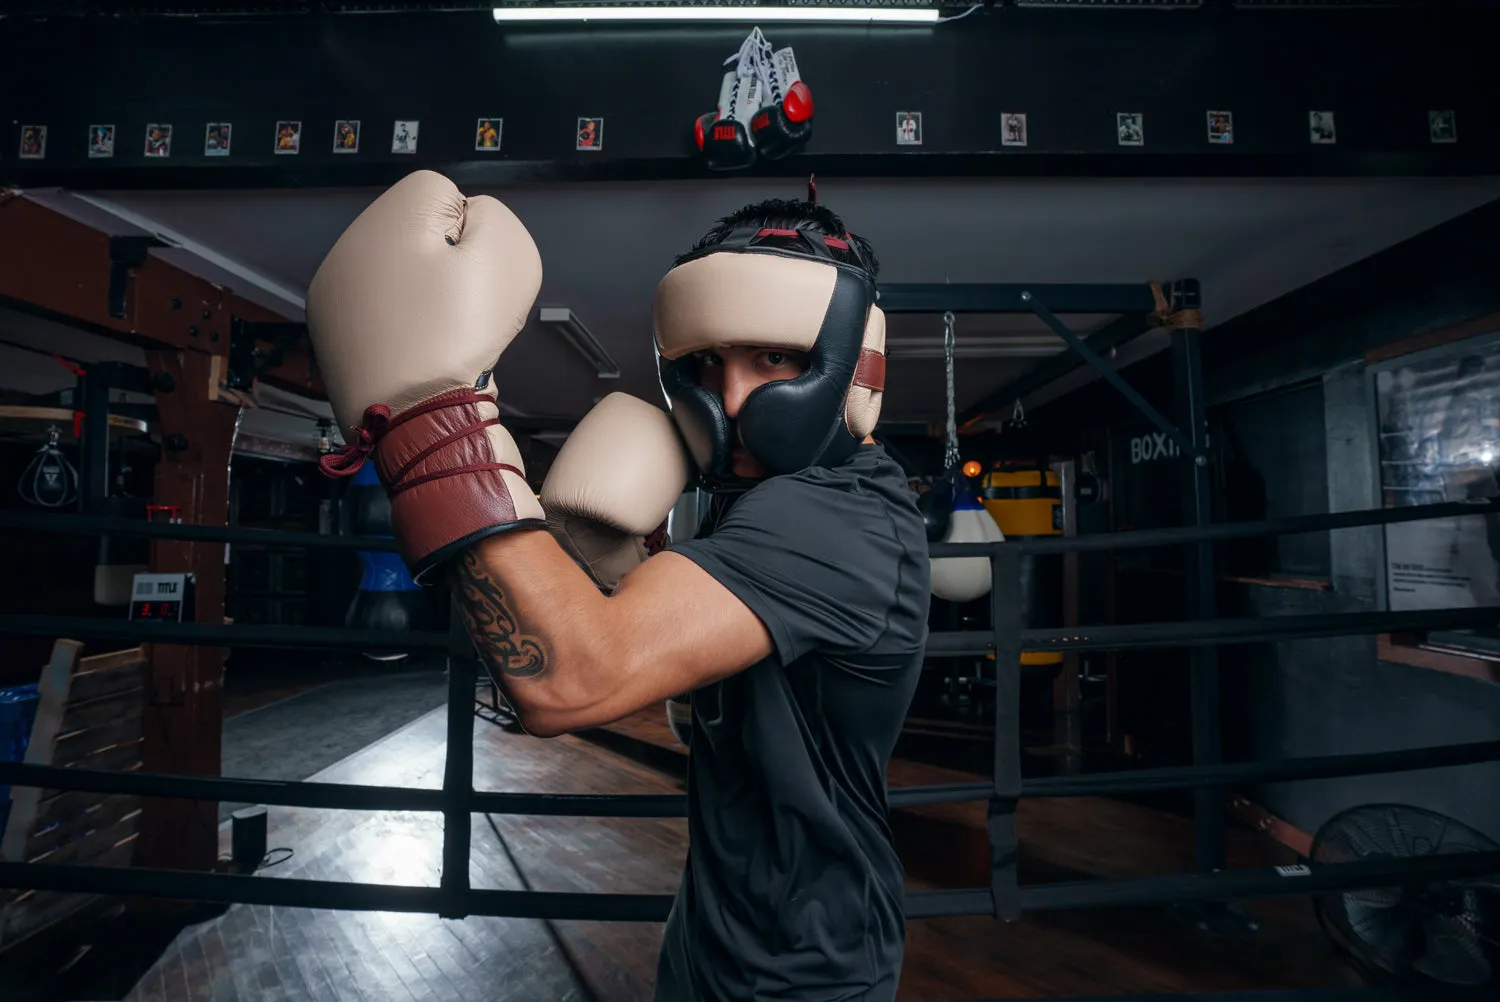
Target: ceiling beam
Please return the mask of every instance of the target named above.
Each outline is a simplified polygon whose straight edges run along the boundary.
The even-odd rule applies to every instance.
[[[229,359],[232,317],[267,323],[286,319],[215,284],[158,259],[148,253],[154,238],[115,239],[12,191],[0,190],[0,299],[78,327],[151,348],[174,347]],[[327,396],[307,345],[282,346],[280,363],[261,370],[260,378],[289,391],[316,397]],[[266,358],[278,346],[265,344]]]
[[[1017,379],[993,390],[958,414],[955,419],[959,427],[972,426],[994,413],[1049,385],[1084,365],[1084,359],[1073,351],[1063,351],[1044,359]],[[1154,326],[1154,322],[1141,314],[1127,314],[1118,317],[1086,339],[1085,343],[1097,354],[1108,358],[1111,351],[1143,334]]]

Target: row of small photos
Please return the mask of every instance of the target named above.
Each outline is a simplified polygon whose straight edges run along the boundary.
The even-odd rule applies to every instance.
[[[165,158],[171,156],[174,128],[172,124],[150,123],[145,127],[143,155],[149,158]],[[895,141],[898,146],[923,146],[922,113],[918,111],[895,112]],[[276,122],[273,152],[279,155],[296,155],[302,150],[303,122],[288,120]],[[232,123],[207,123],[204,135],[203,156],[227,157],[232,149],[233,129]],[[1117,144],[1137,147],[1146,145],[1143,113],[1116,113]],[[504,121],[498,117],[478,118],[475,128],[474,151],[499,153]],[[351,155],[360,151],[361,121],[339,119],[334,125],[332,152]],[[1336,119],[1333,111],[1308,111],[1309,142],[1320,145],[1337,143]],[[581,117],[577,119],[575,150],[590,152],[603,150],[603,118]],[[393,125],[390,152],[394,154],[416,154],[420,129],[419,120],[396,120]],[[1450,110],[1428,112],[1429,138],[1433,144],[1457,143],[1456,113]],[[1028,146],[1027,114],[1001,111],[1001,144],[1008,147]],[[1216,145],[1234,144],[1233,112],[1209,110],[1206,114],[1207,142]],[[47,150],[47,125],[22,125],[19,154],[20,159],[44,159]],[[90,125],[87,156],[97,159],[114,157],[116,142],[116,125]]]
[[[174,125],[165,123],[147,123],[143,137],[143,156],[150,158],[170,158],[173,149]],[[276,155],[296,155],[302,151],[304,133],[302,121],[284,120],[276,123],[272,150]],[[203,156],[229,157],[233,144],[233,124],[226,122],[210,122],[204,127]],[[88,155],[90,159],[109,158],[115,156],[117,129],[114,124],[94,124],[88,128]],[[358,120],[338,120],[333,127],[332,153],[353,154],[360,152],[362,122]],[[390,151],[394,154],[416,154],[420,129],[420,120],[396,120],[393,125]],[[22,125],[19,154],[20,159],[43,159],[46,155],[48,132],[47,125]],[[475,151],[496,153],[500,151],[503,121],[500,117],[478,118],[475,128]],[[579,149],[602,149],[602,119],[579,118]],[[594,145],[582,145],[587,137]]]
[[[1144,115],[1140,113],[1116,113],[1116,133],[1118,145],[1130,147],[1146,146]],[[1319,146],[1337,143],[1336,119],[1333,111],[1308,111],[1308,141]],[[1009,147],[1026,147],[1028,143],[1027,114],[1001,111],[1000,115],[1001,129],[1001,145]],[[1452,109],[1428,112],[1429,138],[1433,144],[1450,144],[1457,142],[1456,114]],[[898,146],[919,146],[923,144],[922,112],[897,111],[896,116],[896,142]],[[1207,142],[1216,145],[1229,145],[1234,143],[1234,126],[1233,113],[1228,111],[1207,111],[1206,116]]]

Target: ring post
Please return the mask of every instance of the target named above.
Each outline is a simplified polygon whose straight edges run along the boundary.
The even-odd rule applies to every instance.
[[[991,852],[991,891],[996,918],[1011,922],[1021,917],[1016,867],[1018,848],[1016,810],[1021,791],[1020,678],[1022,611],[1019,552],[1014,545],[1001,544],[992,555],[991,615],[995,660],[995,727],[993,757],[993,786],[988,808],[988,827]]]
[[[1184,524],[1202,528],[1212,522],[1211,467],[1209,462],[1204,375],[1201,348],[1201,331],[1193,327],[1172,330],[1171,347],[1179,417],[1192,448],[1183,455]],[[1199,644],[1190,651],[1191,709],[1193,764],[1208,767],[1221,762],[1220,692],[1217,649]],[[1207,873],[1225,867],[1224,789],[1204,786],[1195,792],[1196,868]],[[1186,612],[1188,621],[1210,620],[1216,617],[1215,581],[1212,543],[1200,542],[1188,546]]]
[[[477,654],[455,600],[450,611],[447,662],[448,683],[446,756],[443,789],[443,847],[440,883],[442,908],[438,913],[442,919],[460,919],[468,916],[470,890],[469,871],[472,829],[474,699],[477,671]]]

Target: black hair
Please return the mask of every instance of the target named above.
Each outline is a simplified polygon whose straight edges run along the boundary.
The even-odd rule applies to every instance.
[[[718,221],[686,254],[679,256],[674,265],[692,254],[721,243],[736,229],[754,226],[763,228],[807,230],[822,236],[846,239],[859,250],[858,259],[853,253],[835,248],[829,248],[835,259],[858,265],[862,262],[872,280],[878,277],[879,264],[871,246],[865,238],[849,233],[842,219],[824,205],[802,200],[769,199],[743,207]]]

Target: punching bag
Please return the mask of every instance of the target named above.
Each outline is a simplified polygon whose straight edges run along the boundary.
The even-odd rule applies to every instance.
[[[1060,480],[1043,461],[1024,466],[1001,463],[983,478],[981,486],[982,503],[1006,537],[1011,540],[1062,535],[1063,513]],[[1027,628],[1044,629],[1062,626],[1063,587],[1060,555],[1021,554],[1019,558],[1022,626]],[[1022,651],[1021,664],[1026,667],[1054,666],[1063,663],[1062,651]]]
[[[426,629],[429,625],[429,608],[424,594],[412,579],[400,554],[393,551],[358,551],[363,577],[345,618],[345,626],[352,628],[404,633]],[[372,463],[365,463],[355,475],[345,496],[344,503],[349,513],[349,531],[355,536],[393,538],[390,516],[390,502]],[[398,661],[408,656],[404,652],[365,653],[367,658],[379,661]]]
[[[956,468],[948,476],[951,487],[952,502],[946,531],[940,541],[950,543],[988,543],[1005,541],[1000,528],[977,498],[968,481]],[[934,597],[953,602],[966,602],[983,596],[990,591],[992,584],[991,560],[986,557],[964,557],[960,558],[935,558],[931,560],[931,592]]]

